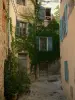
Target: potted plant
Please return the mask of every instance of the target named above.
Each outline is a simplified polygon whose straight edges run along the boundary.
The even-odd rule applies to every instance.
[[[30,90],[30,80],[25,70],[22,69],[21,71],[18,66],[18,61],[16,57],[11,53],[10,54],[5,62],[4,78],[4,86],[5,92],[4,90],[5,94],[4,92],[6,100],[17,100],[17,99],[20,95],[24,93],[28,93]]]
[[[17,70],[18,66],[16,57],[11,53],[8,55],[7,61],[6,59],[5,63],[4,76],[4,89],[5,91],[4,92],[6,100],[16,100],[17,92],[18,94],[18,89],[16,88],[18,87],[17,83],[18,85],[17,81],[18,83],[17,78],[18,71]]]

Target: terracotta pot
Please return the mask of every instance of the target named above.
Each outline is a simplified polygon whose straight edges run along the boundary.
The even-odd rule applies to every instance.
[[[10,99],[13,100],[17,100],[17,94],[16,94]]]

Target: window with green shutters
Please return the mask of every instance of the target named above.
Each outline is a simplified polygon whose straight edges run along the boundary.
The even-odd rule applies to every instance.
[[[36,38],[36,42],[37,50],[42,51],[52,51],[53,47],[52,37],[44,37],[40,36],[42,37],[37,36]]]
[[[21,36],[25,36],[27,33],[27,24],[28,23],[24,22],[17,20],[16,23],[16,35]]]
[[[69,78],[69,74],[68,65],[68,61],[64,61],[64,69],[65,77],[65,81],[67,81],[68,83]]]

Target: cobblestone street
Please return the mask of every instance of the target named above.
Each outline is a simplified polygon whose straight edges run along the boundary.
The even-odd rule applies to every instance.
[[[49,78],[45,77],[42,77],[37,81],[33,83],[32,83],[31,87],[31,91],[30,95],[26,96],[22,96],[19,100],[66,100],[63,93],[61,86],[61,84],[60,79],[59,79],[55,81],[51,81],[53,80],[53,76]]]

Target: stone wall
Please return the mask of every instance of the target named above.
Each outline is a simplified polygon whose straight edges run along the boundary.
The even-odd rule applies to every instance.
[[[7,49],[8,45],[8,36],[6,30],[3,29],[6,28],[6,25],[3,24],[7,22],[3,22],[6,21],[6,17],[4,17],[5,19],[4,21],[3,16],[3,11],[5,8],[6,10],[6,4],[5,0],[0,0],[0,100],[4,100],[4,62],[6,58],[7,53],[8,51],[7,52],[8,48]],[[3,10],[3,6],[5,6],[5,7]],[[4,1],[4,5],[3,3]]]

